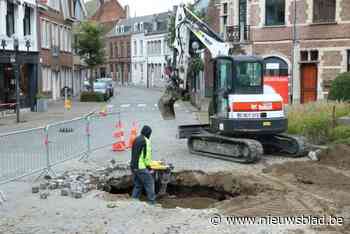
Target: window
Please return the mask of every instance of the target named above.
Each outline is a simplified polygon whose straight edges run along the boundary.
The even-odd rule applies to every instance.
[[[124,44],[122,41],[120,49],[120,57],[124,57]]]
[[[225,3],[223,5],[223,14],[228,14],[228,5],[229,4]]]
[[[47,36],[46,31],[46,22],[43,20],[41,20],[41,45],[43,48],[46,47],[46,34]]]
[[[115,51],[114,56],[117,57],[118,57],[118,46],[119,45],[115,44]]]
[[[26,6],[25,5],[25,9],[23,23],[24,36],[30,35],[31,33],[31,8],[30,8]]]
[[[69,8],[67,0],[61,0],[60,3],[61,1],[61,6],[63,11],[63,15],[65,19],[70,17],[70,15]]]
[[[53,26],[50,22],[46,22],[46,44],[47,48],[49,48],[53,45],[52,41],[53,37]]]
[[[288,76],[288,72],[289,68],[287,63],[283,60],[277,57],[269,57],[264,59],[265,67],[264,71],[265,75],[266,76],[270,76],[274,77],[278,76]]]
[[[350,72],[350,50],[347,50],[347,71]]]
[[[140,55],[143,56],[143,40],[141,40],[140,43]]]
[[[313,22],[316,23],[322,23],[333,22],[335,21],[336,5],[336,0],[314,0],[313,3]]]
[[[266,0],[266,8],[265,15],[266,13],[265,20],[265,24],[268,26],[280,25],[284,25],[285,23],[285,0]]]
[[[262,67],[260,63],[252,62],[240,62],[237,67],[237,80],[235,81],[236,85],[235,86],[239,88],[241,90],[248,90],[251,88],[257,87],[261,87],[263,82],[262,77]]]
[[[318,50],[314,50],[310,52],[310,57],[311,61],[318,61],[319,59],[319,55]]]
[[[6,34],[9,38],[10,37],[15,33],[15,22],[14,9],[15,7],[13,3],[8,2],[7,5],[6,23]]]
[[[114,57],[113,56],[113,45],[114,44],[110,43],[110,58]]]
[[[66,51],[65,44],[64,39],[65,41],[65,29],[61,26],[58,27],[59,31],[60,41],[59,39],[60,43],[59,43],[60,45],[60,50],[62,51]]]
[[[127,51],[126,55],[127,53],[127,57],[130,57],[131,50],[130,46],[130,42],[127,42],[127,48],[126,46]]]
[[[141,80],[143,80],[143,64],[140,64],[141,76]]]
[[[303,61],[308,61],[308,51],[301,51],[300,54],[300,60]]]
[[[48,0],[48,1],[47,5],[53,9],[57,11],[61,10],[60,9],[60,1],[56,0]]]
[[[68,38],[68,51],[71,52],[72,52],[72,34],[71,29],[69,29],[67,30]]]
[[[134,44],[134,54],[136,57],[137,53],[137,42],[135,39]]]

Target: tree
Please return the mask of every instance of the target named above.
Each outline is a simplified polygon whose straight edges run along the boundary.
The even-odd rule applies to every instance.
[[[342,101],[349,101],[350,99],[350,72],[346,72],[338,75],[334,81],[332,83],[329,94],[328,98],[331,100]]]
[[[105,32],[104,28],[100,25],[94,22],[90,22],[86,21],[87,22],[82,22],[76,31],[76,39],[74,47],[76,49],[77,53],[84,61],[87,65],[90,71],[92,71],[98,66],[105,62],[104,45],[103,37]],[[93,82],[93,77],[91,74],[89,78],[90,86]]]

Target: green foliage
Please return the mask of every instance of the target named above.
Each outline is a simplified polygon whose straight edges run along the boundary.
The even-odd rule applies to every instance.
[[[82,92],[80,97],[80,101],[83,102],[103,102],[105,101],[105,97],[102,93],[94,92]]]
[[[294,105],[288,107],[288,133],[298,135],[302,135],[308,138],[311,142],[319,144],[320,143],[326,143],[337,140],[341,134],[348,134],[341,131],[344,130],[340,127],[333,128],[336,119],[350,114],[350,105],[345,103],[327,102],[323,103],[313,103],[301,105]],[[332,112],[335,105],[335,113]]]
[[[104,37],[104,28],[99,24],[92,22],[85,21],[81,23],[79,27],[77,28],[76,33],[77,38],[75,42],[74,46],[77,50],[78,55],[81,56],[90,69],[94,69],[95,67],[104,63],[105,61],[103,35]]]
[[[49,99],[50,95],[48,93],[40,92],[38,94],[37,92],[36,99]]]
[[[190,70],[188,71],[195,73],[193,74],[198,74],[199,72],[204,70],[204,63],[202,59],[200,57],[196,56],[197,57],[192,57],[190,61],[188,69]]]
[[[341,141],[345,139],[349,139],[350,137],[350,126],[343,125],[345,126],[338,126],[333,129],[332,130],[330,133],[330,140],[335,141]]]
[[[345,101],[350,101],[350,72],[346,72],[346,73],[339,74],[333,82],[330,90],[329,97],[330,100]]]

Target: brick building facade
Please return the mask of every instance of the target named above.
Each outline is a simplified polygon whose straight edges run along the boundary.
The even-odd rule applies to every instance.
[[[221,4],[221,29],[233,46],[238,47],[238,45],[248,54],[256,54],[262,56],[266,62],[266,76],[282,77],[288,77],[289,92],[288,96],[289,102],[298,103],[321,100],[327,97],[327,92],[331,82],[340,72],[344,72],[349,69],[350,29],[350,5],[348,0],[229,0],[224,0]]]
[[[74,23],[78,21],[78,19],[82,13],[82,2],[77,0],[65,0],[55,1],[52,0],[48,1],[41,1],[39,14],[40,22],[40,39],[39,41],[40,45],[41,79],[39,79],[39,86],[41,91],[49,94],[53,100],[61,99],[62,95],[61,90],[65,87],[69,87],[76,93],[81,90],[83,81],[81,76],[77,77],[73,74],[81,74],[74,72],[74,55],[72,45],[73,36],[72,32]]]
[[[122,85],[128,85],[131,81],[131,33],[127,32],[119,32],[122,33],[117,36],[112,36],[107,38],[108,50],[108,60],[107,60],[109,72],[115,81]],[[119,27],[118,30],[122,30]]]
[[[99,0],[95,3],[97,3],[97,9],[95,13],[88,19],[96,22],[104,26],[105,32],[111,31],[120,19],[128,18],[129,12],[129,6],[127,5],[123,8],[121,4],[116,0]],[[112,75],[108,62],[98,67],[96,73],[96,77],[106,77]],[[106,37],[104,38],[105,44],[105,59],[107,62],[110,58],[109,51],[109,41]],[[124,71],[125,67],[123,65],[120,69]],[[123,61],[128,59],[123,57]],[[120,40],[124,42],[124,38]]]

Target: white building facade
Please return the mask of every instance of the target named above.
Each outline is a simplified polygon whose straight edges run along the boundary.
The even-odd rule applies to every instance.
[[[132,73],[131,71],[132,77],[132,82],[134,85],[147,87],[147,55],[146,40],[144,32],[140,33],[132,34],[131,39],[131,51],[132,55],[131,57],[132,69],[131,67]]]
[[[0,0],[0,86],[0,104],[13,103],[16,101],[15,94],[16,80],[15,75],[17,70],[19,74],[20,86],[20,106],[34,109],[35,105],[35,98],[37,91],[38,61],[39,63],[38,48],[38,30],[37,25],[38,13],[36,0]],[[18,50],[15,54],[15,49],[18,45]]]
[[[140,17],[134,18],[133,31],[131,38],[131,65],[132,83],[137,86],[141,86],[151,88],[164,87],[165,83],[165,78],[164,69],[167,63],[167,59],[170,59],[171,51],[168,45],[168,28],[169,12]]]
[[[171,51],[168,45],[168,33],[162,33],[158,34],[156,33],[154,34],[146,35],[147,55],[147,81],[148,87],[163,87],[166,83],[164,71],[167,64],[167,59],[170,59]]]

